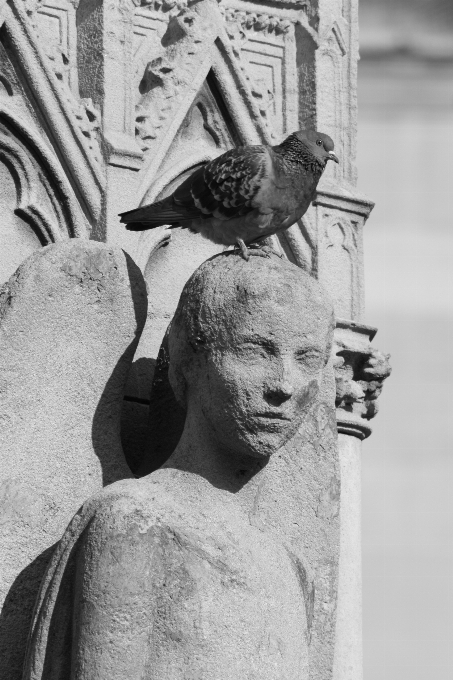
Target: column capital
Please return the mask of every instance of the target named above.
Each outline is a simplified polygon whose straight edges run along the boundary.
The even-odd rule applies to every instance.
[[[377,400],[382,390],[384,381],[391,374],[391,368],[389,362],[390,356],[383,353],[373,348],[370,343],[378,330],[373,327],[342,319],[337,319],[335,335],[335,351],[334,366],[336,385],[336,408],[338,432],[365,439],[373,432],[369,421],[374,417],[378,410]]]
[[[313,205],[332,208],[352,214],[355,214],[363,218],[363,223],[367,220],[371,212],[374,207],[375,203],[366,196],[354,190],[349,190],[345,187],[335,186],[326,182],[322,182],[313,201]]]

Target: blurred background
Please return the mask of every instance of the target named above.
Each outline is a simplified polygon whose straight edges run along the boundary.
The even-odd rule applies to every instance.
[[[453,680],[453,379],[453,0],[360,0],[360,20],[358,188],[377,203],[365,228],[366,323],[380,328],[373,346],[392,355],[393,373],[384,386],[379,413],[373,423],[374,432],[363,448],[364,680]]]

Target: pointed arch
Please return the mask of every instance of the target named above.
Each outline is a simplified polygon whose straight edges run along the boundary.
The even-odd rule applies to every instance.
[[[228,37],[219,34],[207,54],[198,65],[196,76],[184,94],[178,97],[178,106],[168,125],[153,145],[153,153],[149,155],[140,172],[140,180],[137,198],[137,203],[141,203],[153,182],[184,119],[203,85],[209,78],[219,93],[224,107],[235,129],[239,142],[245,144],[271,143],[270,136],[257,104],[250,91],[249,85],[234,55]]]
[[[84,133],[83,125],[79,125],[81,102],[76,100],[69,89],[62,87],[52,70],[41,46],[36,40],[22,3],[7,3],[3,9],[1,43],[21,68],[16,74],[21,83],[26,81],[26,88],[33,98],[33,107],[41,113],[46,125],[46,133],[48,140],[61,169],[56,176],[60,177],[64,173],[79,203],[79,211],[85,212],[87,219],[93,222],[99,218],[102,208],[102,192],[105,186],[105,173],[100,160],[93,151],[93,145]],[[35,144],[36,148],[43,149],[43,142]],[[30,127],[29,123],[21,126],[25,131]],[[47,151],[46,155],[49,159],[51,154]],[[14,117],[14,111],[12,106],[11,113]]]
[[[4,156],[8,155],[20,179],[20,202],[17,209],[27,215],[34,223],[46,242],[52,242],[71,237],[89,237],[89,228],[59,163],[38,135],[6,104],[1,104],[0,109],[0,150]],[[39,195],[40,184],[48,196],[48,201]]]
[[[36,133],[8,108],[8,101],[0,106],[0,155],[2,219],[0,226],[0,282],[6,280],[24,260],[36,250],[46,245],[74,237],[89,238],[90,231],[88,223],[56,158]]]

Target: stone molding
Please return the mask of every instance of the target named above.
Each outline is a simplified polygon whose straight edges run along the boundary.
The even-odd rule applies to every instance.
[[[103,160],[100,146],[101,142],[101,118],[100,111],[94,107],[91,98],[80,97],[78,80],[76,11],[80,0],[40,0],[32,19],[34,29],[60,85],[61,93],[73,112],[82,135],[86,138],[85,142],[95,163],[102,169],[103,165]]]
[[[195,61],[191,70],[181,87],[183,96],[168,102],[169,110],[165,123],[154,140],[148,138],[149,150],[139,176],[138,201],[142,201],[162,165],[171,144],[200,89],[211,70],[216,80],[216,85],[227,104],[229,113],[241,137],[242,143],[270,143],[270,134],[262,118],[258,105],[249,91],[248,83],[233,54],[231,45],[225,33],[219,33],[216,39],[215,34],[210,37],[211,50],[207,54],[201,53],[202,61]],[[181,75],[177,64],[186,58],[183,53],[176,55],[171,67],[174,79],[176,74]],[[145,116],[143,102],[140,106],[140,118]],[[168,92],[173,87],[169,81],[165,86]],[[223,151],[220,147],[213,157]],[[161,94],[165,98],[164,87]],[[152,66],[156,66],[155,61]]]
[[[77,211],[70,196],[52,185],[40,170],[45,163],[41,154],[41,164],[38,164],[37,159],[33,159],[28,148],[15,136],[10,133],[12,129],[19,129],[27,140],[31,138],[25,126],[17,126],[17,120],[13,128],[5,127],[0,121],[0,159],[8,165],[12,170],[18,186],[18,201],[14,212],[27,221],[32,223],[40,237],[41,242],[46,245],[81,233],[78,228]],[[53,199],[49,203],[49,195]],[[0,116],[2,111],[0,107]]]
[[[326,287],[334,300],[337,316],[357,321],[362,318],[364,309],[363,272],[363,227],[374,205],[372,201],[354,192],[335,187],[323,185],[318,191],[315,200],[300,222],[286,230],[279,238],[287,257],[316,276]]]
[[[10,167],[14,168],[19,186],[20,199],[16,209],[31,220],[44,244],[59,240],[63,237],[75,236],[88,238],[90,231],[89,224],[81,209],[67,176],[53,149],[43,138],[42,130],[28,114],[27,107],[17,83],[12,80],[7,72],[0,71],[0,148],[0,155],[10,158]],[[49,196],[53,196],[53,209],[49,212],[48,201],[41,201],[39,187],[43,182],[47,186],[45,193]],[[47,179],[42,179],[43,172]]]
[[[335,349],[334,367],[336,386],[336,407],[338,432],[365,439],[373,432],[369,422],[378,412],[378,405],[377,400],[382,391],[384,382],[391,372],[391,368],[389,362],[390,356],[375,349],[370,345],[377,331],[375,328],[345,320],[338,319],[335,335]]]
[[[69,89],[60,81],[51,67],[51,63],[44,53],[34,31],[32,22],[19,2],[3,5],[0,20],[7,39],[20,65],[28,86],[50,131],[50,142],[64,170],[78,197],[83,209],[91,221],[99,218],[102,201],[102,193],[105,183],[104,172],[100,164],[100,157],[95,154],[94,131],[97,126],[96,115],[89,102],[76,102]]]
[[[162,155],[161,144],[165,150],[167,131],[175,133],[174,124],[168,131],[168,123],[180,118],[180,111],[186,109],[210,69],[218,72],[219,61],[225,61],[226,69],[233,78],[233,88],[227,88],[220,73],[219,86],[229,90],[229,107],[242,109],[240,99],[244,101],[246,118],[252,118],[248,126],[254,133],[243,135],[243,143],[278,141],[288,132],[299,127],[297,111],[297,80],[294,26],[299,23],[316,43],[316,32],[310,25],[303,8],[306,3],[283,3],[282,7],[264,6],[260,3],[233,1],[220,3],[218,7],[216,2],[160,2],[134,1],[133,32],[133,65],[128,92],[124,100],[125,120],[129,118],[129,107],[134,104],[136,149],[141,148],[146,157],[141,164],[140,153],[123,153],[136,158],[129,167],[134,170],[141,169],[149,185],[149,176],[156,173],[155,162],[149,168],[146,159],[147,152],[154,158]],[[120,166],[119,158],[128,145],[123,141],[122,145],[117,143],[113,163]],[[106,122],[111,147],[116,145]],[[132,136],[133,131],[126,127],[123,134]],[[262,130],[256,140],[256,128]],[[126,158],[121,165],[129,168]],[[165,48],[160,44],[165,34]],[[244,119],[244,110],[237,119]]]
[[[141,78],[137,90],[138,97],[136,107],[135,129],[138,144],[144,152],[154,147],[153,142],[172,122],[176,113],[187,98],[187,90],[194,82],[200,80],[197,76],[201,68],[201,72],[205,77],[204,63],[218,34],[218,29],[215,23],[210,22],[207,17],[186,8],[177,15],[170,18],[164,36],[167,45],[164,53],[147,62],[143,74],[138,73]]]
[[[81,4],[73,0],[29,0],[13,4],[13,11],[28,27],[45,47],[41,59],[51,66],[58,84],[60,98],[64,99],[82,139],[76,141],[83,147],[96,175],[102,174],[101,143],[109,164],[139,171],[138,198],[143,197],[149,188],[151,178],[156,176],[161,162],[188,106],[210,69],[218,75],[220,89],[230,92],[228,106],[237,110],[235,122],[248,118],[249,122],[242,123],[244,143],[274,142],[300,125],[297,79],[295,30],[303,29],[309,50],[314,49],[306,68],[312,73],[312,86],[322,100],[322,88],[317,84],[320,78],[326,78],[324,62],[334,64],[333,83],[340,83],[331,100],[335,102],[336,111],[346,109],[343,99],[348,88],[342,74],[349,62],[348,6],[340,11],[332,6],[331,20],[320,17],[317,3],[290,1],[266,3],[241,0],[205,1],[197,4],[186,0],[133,0],[122,8],[124,40],[122,46],[126,71],[129,54],[133,55],[133,72],[124,80],[131,90],[122,94],[119,86],[117,102],[108,105],[117,109],[124,105],[124,126],[114,123],[107,108],[101,131],[101,116],[96,95],[79,98],[78,93],[80,73],[77,62],[78,40],[75,25],[75,16]],[[312,123],[327,117],[341,138],[346,121],[326,110],[320,100],[314,109],[306,112]],[[117,24],[117,10],[109,14],[103,7],[104,16],[100,28],[106,36],[107,47],[119,36],[118,30],[108,33]],[[161,38],[169,30],[168,42],[162,54]],[[151,97],[138,91],[140,87],[151,88]],[[49,27],[58,24],[60,28],[57,38]],[[107,70],[105,88],[112,89]],[[186,75],[186,88],[180,82],[183,71]],[[352,178],[351,170],[347,168],[345,178]],[[337,146],[344,147],[344,140],[339,138]],[[74,154],[65,154],[65,158],[74,158]]]

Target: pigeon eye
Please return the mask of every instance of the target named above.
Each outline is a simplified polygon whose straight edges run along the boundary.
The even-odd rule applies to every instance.
[[[316,141],[316,143],[318,146],[322,146],[323,144],[322,139],[321,141],[320,139]]]

